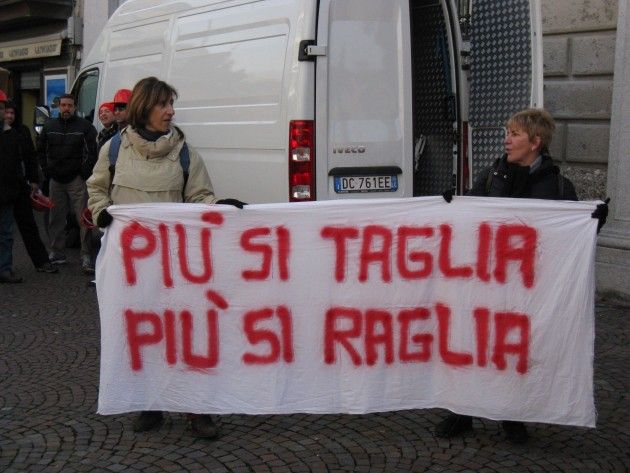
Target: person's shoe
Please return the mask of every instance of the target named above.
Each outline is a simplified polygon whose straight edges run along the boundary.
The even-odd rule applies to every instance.
[[[50,263],[54,265],[59,265],[66,264],[67,262],[65,255],[55,253],[51,253],[49,256]]]
[[[0,283],[14,284],[18,283],[22,283],[23,281],[22,277],[19,277],[14,274],[10,271],[6,271],[2,273],[0,273]]]
[[[436,426],[435,431],[436,436],[440,438],[450,438],[461,435],[472,430],[472,417],[458,414],[450,414]]]
[[[134,432],[143,432],[147,431],[152,430],[160,426],[163,420],[163,413],[160,411],[143,411],[134,419],[132,427]]]
[[[217,425],[212,419],[211,415],[198,415],[190,414],[189,417],[191,421],[191,427],[193,436],[201,438],[214,438],[218,436],[219,430]]]
[[[526,427],[523,422],[513,421],[502,421],[502,427],[505,432],[507,440],[514,444],[522,444],[526,443],[528,439],[528,435]]]
[[[82,271],[87,274],[94,274],[95,272],[94,266],[91,261],[91,259],[89,256],[86,256],[82,257]]]
[[[36,268],[37,273],[38,272],[51,273],[58,273],[59,269],[59,268],[54,265],[50,262],[47,262]]]

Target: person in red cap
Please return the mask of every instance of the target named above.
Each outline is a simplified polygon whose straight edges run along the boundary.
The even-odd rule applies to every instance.
[[[98,133],[97,140],[97,153],[106,141],[107,141],[116,133],[118,129],[114,114],[114,102],[103,102],[99,108],[99,120],[103,126],[103,129]]]
[[[128,105],[132,94],[131,90],[127,89],[119,89],[115,94],[113,99],[114,109],[114,116],[119,130],[121,130],[128,125],[127,110]]]
[[[29,193],[37,188],[38,170],[32,146],[29,151],[21,133],[5,121],[5,112],[8,99],[4,91],[0,90],[0,238],[0,283],[21,283],[23,279],[13,273],[13,224],[14,212],[20,215],[30,212]],[[24,241],[28,251],[38,271],[53,272],[57,271],[49,262],[45,249],[37,233],[37,241],[25,238]],[[19,220],[20,230],[24,229],[24,220]],[[39,243],[39,247],[32,246]],[[33,220],[32,212],[30,219]],[[33,230],[37,232],[37,227]]]

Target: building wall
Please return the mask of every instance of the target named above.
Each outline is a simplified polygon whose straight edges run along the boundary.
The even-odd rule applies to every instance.
[[[544,94],[545,106],[557,120],[557,131],[551,149],[552,155],[562,163],[563,172],[574,182],[581,200],[603,198],[606,194],[606,186],[615,52],[618,0],[542,0],[544,75]]]
[[[126,0],[83,0],[84,6],[84,32],[83,57],[87,56],[107,22],[109,18],[118,7],[123,4]]]
[[[84,40],[82,56],[86,57],[95,43],[98,36],[105,25],[109,17],[108,6],[108,2],[101,0],[84,0],[84,33],[83,38]]]
[[[610,150],[608,168],[607,193],[611,198],[608,220],[599,235],[597,253],[597,286],[600,297],[630,305],[630,189],[627,184],[630,180],[630,156],[627,152],[630,148],[630,0],[619,0],[618,24],[615,57],[615,66],[610,139]]]

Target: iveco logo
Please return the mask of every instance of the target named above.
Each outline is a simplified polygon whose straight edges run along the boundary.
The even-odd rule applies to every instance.
[[[366,147],[362,146],[356,146],[354,147],[333,147],[333,154],[362,154],[366,152]]]

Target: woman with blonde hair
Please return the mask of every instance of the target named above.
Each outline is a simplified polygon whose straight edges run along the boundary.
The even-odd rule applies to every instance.
[[[516,113],[507,120],[503,156],[497,158],[494,164],[482,172],[467,195],[477,196],[563,200],[578,200],[574,186],[568,178],[564,177],[549,155],[549,148],[555,128],[554,120],[546,110],[529,108]],[[435,427],[436,437],[451,438],[473,430],[473,417],[452,412]],[[503,420],[501,424],[508,441],[515,444],[526,443],[529,437],[524,422]],[[450,202],[448,196],[444,195],[445,199]],[[593,213],[593,218],[599,218]]]

